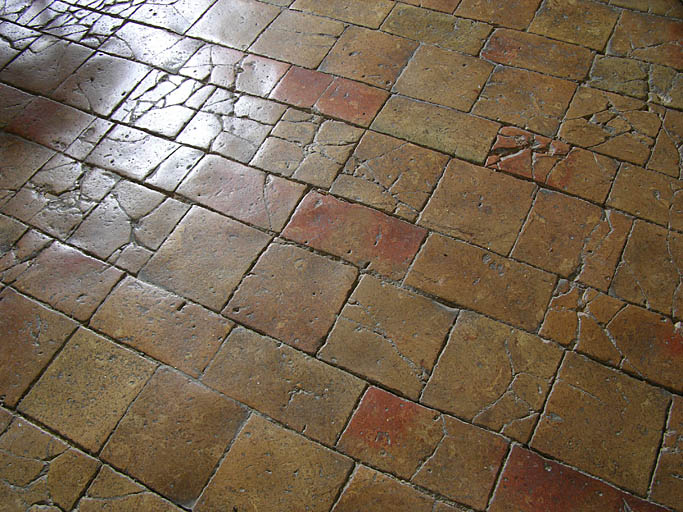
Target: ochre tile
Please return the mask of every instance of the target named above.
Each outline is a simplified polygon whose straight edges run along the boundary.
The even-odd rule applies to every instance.
[[[195,512],[206,512],[219,509],[227,503],[240,510],[252,508],[265,511],[292,510],[308,510],[312,512],[324,512],[329,510],[353,465],[353,461],[269,422],[260,416],[252,415],[240,433],[195,507]]]
[[[23,236],[5,253],[0,258],[0,277],[3,282],[9,284],[13,282],[32,265],[35,257],[39,253],[53,242],[54,240],[32,229],[25,232]]]
[[[624,375],[573,353],[567,353],[538,427],[531,443],[532,447],[577,467],[582,470],[642,495],[647,491],[650,479],[650,473],[656,457],[669,399],[666,393],[643,382]]]
[[[370,124],[388,97],[388,93],[383,90],[343,78],[336,78],[314,105],[314,109],[323,114],[366,127]]]
[[[466,240],[502,254],[509,254],[532,204],[533,195],[536,188],[533,184],[453,158],[419,220],[420,225]]]
[[[524,443],[528,442],[548,392],[562,355],[562,350],[555,345],[474,313],[462,312],[458,318],[455,328],[420,400],[427,405],[450,412],[459,417],[502,433]]]
[[[274,243],[266,250],[252,270],[244,279],[225,309],[224,314],[237,321],[254,328],[290,345],[310,353],[316,352],[331,326],[357,276],[355,268],[331,260],[294,246]]]
[[[664,173],[675,178],[680,178],[683,167],[683,157],[680,155],[683,150],[683,113],[675,110],[667,109],[664,119],[663,124],[658,136],[650,159],[647,165],[648,168],[654,170]]]
[[[668,419],[667,427],[664,432],[663,441],[656,469],[653,477],[651,497],[652,499],[675,509],[683,501],[683,488],[678,477],[683,457],[680,448],[683,435],[683,399],[679,396],[674,396]]]
[[[172,370],[163,368],[157,372],[121,421],[102,452],[102,459],[135,477],[180,505],[189,506],[200,494],[229,443],[233,438],[248,414],[243,407],[211,390]]]
[[[590,81],[587,83],[592,87],[639,98],[644,99],[648,98],[649,85],[648,83],[650,66],[642,61],[617,57],[605,56],[597,56],[590,72]]]
[[[365,376],[413,399],[417,399],[444,343],[445,337],[453,322],[455,312],[425,298],[383,282],[374,277],[365,275],[342,311],[326,343],[319,354],[319,358]]]
[[[427,9],[431,9],[439,11],[450,14],[453,12],[460,2],[462,0],[405,0],[406,3]]]
[[[484,21],[500,25],[511,28],[526,29],[540,3],[540,0],[522,0],[516,3],[512,10],[510,4],[504,0],[462,0],[455,13],[457,15]]]
[[[316,192],[310,192],[303,200],[289,223],[282,233],[283,237],[299,242],[319,250],[331,253],[358,265],[378,272],[395,279],[402,279],[426,235],[426,230],[412,225],[363,206],[351,204]]]
[[[480,59],[445,50],[432,46],[423,46],[418,49],[393,89],[397,93],[454,108],[463,111],[468,111],[477,99],[485,82],[493,69],[493,65]]]
[[[535,330],[542,321],[546,306],[550,299],[556,278],[550,274],[526,265],[499,256],[482,249],[436,234],[431,234],[406,278],[406,284],[436,295],[452,302],[526,329]]]
[[[658,0],[654,1],[648,0],[609,0],[612,5],[623,7],[665,16],[670,16],[679,18],[683,18],[683,6],[676,0]]]
[[[387,89],[391,87],[417,47],[417,43],[381,32],[355,27],[349,27],[343,34],[329,53],[320,67],[322,71],[367,83],[374,86]]]
[[[214,355],[232,327],[231,322],[195,304],[191,304],[179,297],[166,291],[128,276],[108,297],[92,318],[90,326],[167,364],[171,365],[196,377],[201,373]],[[144,312],[144,316],[140,316],[140,312]]]
[[[500,66],[495,69],[472,111],[475,114],[512,124],[552,137],[556,132],[571,100],[576,88],[574,83],[561,79],[529,71]]]
[[[154,371],[154,365],[141,357],[106,340],[85,329],[79,329],[19,405],[19,410],[31,416],[88,449],[97,452]]]
[[[259,253],[271,241],[269,236],[257,230],[199,207],[194,207],[185,217],[140,273],[141,277],[215,310],[222,308],[231,292],[236,288],[242,277]],[[221,258],[216,258],[215,254],[221,254]]]
[[[201,380],[209,386],[237,400],[266,414],[292,428],[327,445],[333,445],[344,427],[365,385],[360,379],[318,361],[276,341],[243,328],[237,328],[230,334]]]
[[[500,124],[450,109],[444,108],[395,95],[384,106],[372,125],[372,129],[390,135],[401,138],[477,163],[483,163],[499,128]]]
[[[378,28],[393,6],[394,2],[387,0],[350,0],[340,3],[333,0],[296,0],[291,6],[292,9],[298,9],[319,15],[328,17],[358,25],[365,26],[371,28]]]
[[[76,328],[76,323],[20,295],[11,289],[7,288],[0,293],[0,328],[7,342],[0,345],[0,394],[5,405],[14,406],[70,335]]]
[[[653,102],[671,108],[683,109],[683,72],[668,67],[656,65],[651,65],[650,70],[648,83],[649,91],[648,98]],[[627,59],[618,59],[621,60],[629,60]]]
[[[519,446],[514,446],[501,477],[501,480],[489,510],[493,512],[534,512],[542,510],[561,510],[569,512],[597,512],[626,509],[641,512],[664,512],[663,508],[647,503],[640,499],[566,466],[544,458]]]
[[[333,81],[333,77],[329,75],[322,73],[295,66],[292,66],[284,77],[271,93],[270,97],[297,107],[312,107]]]

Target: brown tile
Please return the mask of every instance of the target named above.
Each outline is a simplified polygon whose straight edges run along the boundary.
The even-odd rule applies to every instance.
[[[616,271],[612,285],[612,291],[619,297],[677,318],[681,318],[683,298],[679,293],[680,270],[683,265],[683,238],[678,233],[641,221],[636,221],[631,235],[627,243],[620,263]]]
[[[0,258],[0,277],[3,282],[9,284],[13,282],[32,265],[35,258],[43,249],[51,244],[54,240],[32,229],[25,232],[19,240],[5,253]]]
[[[391,87],[401,71],[405,66],[417,47],[417,43],[381,32],[355,27],[349,27],[343,34],[329,53],[320,67],[322,71],[367,83],[374,86],[387,89]]]
[[[488,22],[511,28],[524,29],[527,27],[540,3],[540,0],[522,0],[515,5],[514,9],[510,9],[510,5],[504,0],[462,0],[455,13],[456,15]]]
[[[479,248],[432,233],[418,256],[406,279],[405,283],[448,300],[526,329],[535,330],[541,322],[555,283],[555,277],[538,269],[504,258]]]
[[[523,443],[528,442],[537,419],[542,409],[563,352],[560,348],[537,337],[511,328],[503,324],[470,312],[462,312],[421,399],[427,405],[450,412],[459,417],[498,431]]]
[[[443,171],[448,160],[447,156],[400,140],[371,131],[367,131],[340,175],[338,175],[330,190],[332,193],[399,216],[411,221],[415,220],[427,201]]]
[[[0,346],[0,394],[5,405],[14,406],[69,336],[76,328],[75,322],[43,307],[7,288],[0,293],[0,328],[10,343],[5,343]]]
[[[232,220],[195,206],[185,217],[140,273],[142,278],[187,297],[215,310],[222,308],[231,292],[235,289],[242,277],[259,253],[270,242],[270,236]],[[221,254],[221,258],[216,258],[214,254]]]
[[[683,454],[680,449],[683,433],[683,399],[679,396],[674,396],[668,419],[667,427],[664,433],[663,441],[652,483],[651,499],[664,504],[675,509],[683,499],[683,488],[678,477],[682,461]]]
[[[650,70],[648,84],[650,101],[668,107],[679,109],[683,109],[683,72],[677,71],[671,68],[657,65],[651,65]]]
[[[533,184],[482,168],[454,158],[447,168],[442,179],[419,220],[420,225],[472,242],[502,254],[509,254],[531,206],[534,192],[536,188]]]
[[[681,194],[683,187],[679,181],[668,177],[657,172],[653,172],[630,164],[623,164],[618,174],[608,200],[608,205],[625,211],[641,218],[676,229],[683,229],[683,219],[677,212],[681,207]]]
[[[79,329],[19,405],[19,410],[30,415],[91,451],[97,452],[154,371],[154,365],[141,357],[106,340],[85,329]]]
[[[220,44],[244,50],[254,41],[262,30],[279,14],[280,10],[276,7],[252,0],[220,0],[211,7],[189,31],[187,35],[198,37]]]
[[[563,363],[541,420],[531,443],[532,447],[604,479],[643,495],[647,490],[660,439],[660,433],[664,426],[668,397],[664,392],[641,381],[633,379],[573,353],[568,353]]]
[[[388,0],[350,0],[341,4],[332,0],[296,0],[291,8],[301,10],[347,22],[357,25],[365,26],[371,28],[378,28],[384,19],[393,7],[394,3]]]
[[[295,106],[307,108],[312,107],[332,82],[333,76],[299,67],[292,66],[282,80],[271,93],[270,97]]]
[[[431,9],[439,11],[450,14],[452,14],[456,7],[457,7],[461,0],[405,0],[406,3],[427,9]]]
[[[0,257],[4,255],[11,250],[14,245],[28,229],[24,224],[10,217],[4,215],[0,215]]]
[[[512,124],[549,136],[554,136],[576,89],[575,83],[529,71],[499,66],[492,74],[473,110],[475,114]]]
[[[182,510],[157,495],[150,492],[141,485],[120,473],[116,472],[108,466],[104,466],[79,502],[79,512],[100,512],[132,510],[144,510],[150,512],[178,512]]]
[[[386,104],[373,123],[372,128],[377,131],[414,142],[477,163],[483,163],[500,124],[454,110],[448,109],[398,96],[394,96]]]
[[[400,94],[451,107],[464,111],[469,111],[479,95],[483,86],[493,69],[493,65],[480,59],[463,55],[431,46],[421,46],[413,57],[393,89]]]
[[[493,28],[488,24],[464,18],[460,18],[441,13],[397,3],[382,27],[384,31],[411,39],[427,43],[473,55],[478,55],[486,39]]]
[[[259,416],[253,414],[236,440],[194,509],[198,512],[214,511],[229,503],[239,510],[251,508],[258,510],[308,510],[314,512],[321,512],[329,510],[354,464],[351,460],[271,423]]]
[[[250,48],[251,51],[300,66],[308,68],[316,68],[344,30],[343,23],[320,17],[294,11],[285,10],[281,13]]]
[[[433,301],[383,282],[374,277],[365,275],[342,311],[326,343],[319,353],[320,358],[366,377],[413,399],[417,399],[433,367],[455,316],[454,312]]]
[[[591,51],[582,47],[556,41],[528,33],[501,28],[496,30],[488,41],[481,55],[485,58],[501,64],[523,68],[567,79],[580,80],[584,79],[591,65],[593,55]],[[561,61],[562,65],[558,65]]]
[[[649,78],[649,65],[643,62],[631,59],[598,55],[595,60],[590,72],[590,81],[587,83],[592,87],[639,98],[644,99],[648,97],[649,86],[648,82]]]
[[[242,328],[237,328],[231,334],[221,348],[202,378],[204,383],[237,400],[276,419],[291,428],[327,445],[333,445],[344,427],[365,385],[360,379],[318,361],[274,340]]]
[[[181,298],[156,287],[137,280],[128,276],[108,297],[91,320],[90,326],[130,346],[196,377],[201,373],[214,355],[232,327],[231,322],[194,304],[189,304]],[[144,312],[144,316],[140,318],[140,312]]]
[[[287,238],[338,256],[358,265],[378,272],[395,279],[402,279],[426,235],[427,231],[363,206],[344,202],[327,195],[311,192],[302,201],[282,235]]]
[[[683,166],[683,158],[680,153],[683,153],[683,113],[673,110],[667,109],[661,130],[659,134],[651,157],[648,163],[647,167],[674,177],[679,179]]]
[[[676,0],[659,0],[655,1],[647,0],[609,0],[612,5],[634,9],[655,14],[680,18],[683,18],[683,6]]]
[[[680,47],[680,41],[683,36],[683,23],[679,20],[657,17],[625,10],[622,14],[607,49],[608,54],[636,59],[669,66],[683,71],[683,51]]]
[[[529,30],[538,34],[588,47],[599,51],[603,50],[605,46],[619,15],[618,11],[607,6],[603,6],[587,0],[579,0],[571,2],[560,0],[549,0],[542,5],[530,26]]]
[[[364,466],[359,466],[354,473],[348,485],[343,491],[339,500],[335,505],[331,512],[354,512],[361,510],[368,512],[383,512],[387,510],[408,510],[416,512],[433,512],[434,499],[427,495],[409,486],[383,474]]]
[[[484,509],[507,451],[507,442],[501,437],[453,418],[442,416],[443,437],[432,456],[425,461],[413,478],[413,482],[454,500],[479,509]]]
[[[608,510],[631,510],[641,512],[665,512],[662,508],[644,501],[620,490],[568,467],[542,457],[519,446],[515,446],[512,450],[489,510],[493,512],[534,512],[552,507],[556,510],[590,512],[600,512]]]
[[[406,479],[410,478],[429,455],[433,453],[440,441],[444,436],[443,421],[440,413],[403,399],[372,386],[365,394],[351,420],[338,443],[338,449],[362,461]]]
[[[3,198],[17,190],[43,165],[54,155],[54,151],[3,132],[0,136],[0,171],[0,203]]]
[[[567,142],[604,154],[640,165],[644,165],[648,158],[661,124],[660,120],[656,113],[646,110],[646,104],[639,100],[581,86],[576,93],[568,110],[558,135]]]
[[[188,506],[198,497],[228,445],[235,435],[248,413],[243,407],[229,400],[170,369],[163,369],[158,371],[120,422],[101,455],[104,460],[125,471],[179,504]]]
[[[246,277],[224,310],[224,314],[237,321],[254,328],[295,347],[310,353],[316,352],[330,328],[356,278],[357,272],[355,268],[342,264],[293,246],[276,243],[269,247]]]
[[[388,93],[380,89],[342,78],[336,78],[314,105],[314,109],[325,115],[335,117],[367,128],[388,97]]]
[[[188,175],[178,189],[179,193],[204,205],[242,221],[275,231],[281,230],[304,192],[304,186],[281,178],[268,175],[262,172],[215,155],[207,155]]]
[[[99,462],[80,451],[70,447],[60,440],[22,419],[16,419],[5,433],[0,438],[0,495],[3,501],[3,509],[9,512],[24,510],[44,510],[41,504],[52,503],[56,506],[49,510],[71,510],[97,471]]]
[[[121,277],[122,272],[56,241],[48,248],[40,252],[26,272],[21,275],[15,284],[19,290],[46,302],[57,309],[79,320],[87,320]]]

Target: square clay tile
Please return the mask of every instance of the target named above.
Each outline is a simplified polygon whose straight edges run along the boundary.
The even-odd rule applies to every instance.
[[[387,0],[347,0],[344,2],[339,2],[335,0],[298,0],[290,7],[293,9],[298,9],[315,14],[336,19],[357,25],[378,29],[384,19],[394,6],[394,2]]]
[[[388,93],[383,90],[363,84],[342,78],[336,78],[333,82],[325,91],[315,104],[314,109],[323,114],[334,117],[366,127],[370,124],[388,97]]]
[[[512,7],[507,0],[462,0],[455,12],[456,15],[479,20],[516,29],[526,29],[530,21],[532,20],[541,0],[519,0]]]

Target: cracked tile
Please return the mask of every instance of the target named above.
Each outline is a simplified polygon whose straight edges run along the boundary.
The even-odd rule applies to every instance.
[[[77,5],[88,8],[93,10],[100,11],[122,17],[127,17],[134,13],[139,6],[145,2],[145,0],[71,0]]]
[[[290,8],[300,10],[354,24],[376,29],[378,28],[393,6],[393,2],[386,0],[351,0],[340,4],[334,0],[297,0]]]
[[[178,71],[179,74],[193,78],[197,80],[228,88],[234,87],[236,79],[240,69],[239,64],[245,57],[244,53],[217,45],[210,44],[206,44],[199,49]]]
[[[452,14],[455,9],[459,4],[461,0],[404,0],[409,4],[427,9],[431,9],[443,12],[448,14]]]
[[[0,204],[4,203],[40,168],[56,153],[52,150],[24,140],[6,133],[0,133],[0,187]]]
[[[140,6],[129,18],[133,20],[168,29],[181,34],[191,27],[214,2],[214,0],[151,0]]]
[[[357,270],[353,267],[326,258],[297,247],[276,242],[263,253],[254,267],[244,279],[223,312],[229,318],[260,331],[294,347],[309,353],[315,353],[322,344],[357,277]]]
[[[297,107],[308,108],[312,107],[322,95],[332,82],[334,77],[326,74],[299,67],[292,66],[284,77],[271,93],[270,97]]]
[[[673,404],[670,411],[666,430],[664,432],[663,442],[658,461],[653,477],[651,498],[675,509],[683,498],[683,490],[680,484],[680,469],[682,460],[681,443],[683,439],[683,399],[679,396],[673,396]]]
[[[635,60],[616,57],[597,55],[590,72],[590,79],[587,83],[592,87],[643,99],[648,99],[649,85],[650,66],[643,62]]]
[[[563,353],[560,348],[537,337],[512,328],[474,313],[463,312],[459,315],[456,325],[421,398],[424,404],[453,413],[459,417],[502,433],[523,443],[528,442],[541,412],[552,381]]]
[[[160,188],[169,192],[173,192],[199,160],[204,156],[204,152],[199,150],[180,145],[176,150],[172,152],[169,156],[158,165],[152,173],[147,176],[144,183]]]
[[[23,13],[30,9],[33,0],[2,0],[0,3],[0,16],[4,18],[16,21],[21,17]]]
[[[3,67],[22,51],[36,40],[41,34],[25,27],[8,22],[0,22],[0,68]]]
[[[0,83],[0,129],[4,129],[17,115],[21,114],[28,104],[35,99],[35,96],[23,92],[17,89]]]
[[[257,415],[252,415],[231,447],[194,509],[198,512],[206,512],[216,510],[228,503],[239,509],[245,509],[306,510],[322,512],[330,509],[353,466],[353,460],[331,451],[299,435],[278,426]]]
[[[678,109],[683,109],[683,73],[667,67],[661,66],[651,65],[648,85],[649,87],[649,96],[650,101],[665,106]]]
[[[365,275],[345,306],[319,355],[321,359],[355,372],[395,390],[413,399],[417,399],[432,370],[444,342],[445,337],[453,322],[456,312],[418,295],[382,282],[374,277]]]
[[[52,239],[32,229],[27,231],[5,252],[0,257],[0,279],[6,283],[11,283],[27,269],[31,266],[36,256],[47,246],[54,241]]]
[[[647,165],[648,168],[664,173],[675,178],[680,178],[683,167],[683,113],[673,110],[667,109],[662,126],[650,159]]]
[[[506,0],[462,0],[455,12],[456,15],[483,21],[511,28],[520,29],[526,29],[532,19],[540,3],[540,0],[522,0],[512,10]]]
[[[12,249],[14,245],[28,229],[24,224],[10,217],[0,215],[0,257],[2,257]]]
[[[65,155],[80,161],[85,160],[92,150],[114,125],[110,122],[96,117],[91,124],[87,127],[65,151]]]
[[[669,399],[665,392],[573,353],[568,353],[561,367],[543,415],[531,443],[532,448],[560,459],[582,470],[640,494],[645,494],[648,488],[651,470],[656,457]]]
[[[336,78],[314,105],[314,111],[366,127],[370,124],[384,103],[388,96],[386,91],[360,83],[342,78]]]
[[[676,0],[609,0],[612,5],[633,9],[659,15],[683,18],[683,6]]]
[[[334,445],[364,388],[365,384],[360,379],[318,361],[274,340],[239,327],[233,331],[221,348],[202,378],[205,384],[251,407],[261,411],[291,428],[327,445]]]

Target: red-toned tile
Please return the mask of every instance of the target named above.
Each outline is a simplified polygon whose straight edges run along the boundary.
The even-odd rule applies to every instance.
[[[388,96],[387,92],[367,85],[341,78],[337,78],[333,83],[318,100],[315,106],[321,113],[342,119],[363,126],[369,126],[377,113],[384,103]]]
[[[294,66],[287,73],[282,80],[271,93],[270,97],[295,106],[307,108],[312,107],[332,82],[333,76],[316,71]]]

